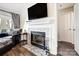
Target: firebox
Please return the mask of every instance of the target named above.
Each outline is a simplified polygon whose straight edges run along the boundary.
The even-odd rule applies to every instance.
[[[31,44],[36,46],[40,48],[45,50],[46,49],[45,40],[45,32],[41,32],[31,31]]]

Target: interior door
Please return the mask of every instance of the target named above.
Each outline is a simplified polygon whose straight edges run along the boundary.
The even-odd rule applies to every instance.
[[[75,4],[74,8],[75,20],[75,30],[76,28],[75,33],[75,38],[74,42],[75,46],[74,44],[76,52],[79,54],[79,4]]]
[[[64,41],[68,42],[73,43],[73,36],[74,38],[73,34],[74,36],[73,27],[73,21],[74,23],[73,15],[73,11],[69,11],[65,13],[59,15],[58,21],[59,25],[58,23],[59,29],[58,28],[59,34],[59,41]]]

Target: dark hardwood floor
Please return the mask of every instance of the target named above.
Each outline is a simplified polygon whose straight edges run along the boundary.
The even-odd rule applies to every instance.
[[[35,55],[26,49],[24,48],[19,44],[17,45],[9,51],[2,55],[5,56],[35,56]]]
[[[70,43],[67,42],[58,42],[58,55],[57,56],[78,56],[78,54],[76,53],[76,51],[74,50],[74,45]],[[24,45],[24,44],[21,44],[22,43],[18,44],[10,50],[8,51],[5,54],[3,54],[3,56],[35,56],[36,55],[26,49],[26,48],[22,47],[22,45]],[[55,56],[51,54],[49,56]],[[26,43],[25,43],[26,44]]]
[[[76,52],[74,48],[74,45],[72,43],[61,41],[59,41],[58,44],[58,56],[79,56]]]

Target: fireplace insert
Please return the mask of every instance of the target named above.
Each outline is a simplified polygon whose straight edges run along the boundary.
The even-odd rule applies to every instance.
[[[45,32],[39,32],[31,31],[31,44],[36,46],[40,48],[45,50],[46,49],[45,40]]]

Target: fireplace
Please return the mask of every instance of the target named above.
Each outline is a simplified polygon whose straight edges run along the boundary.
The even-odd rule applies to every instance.
[[[46,49],[45,40],[45,32],[41,32],[31,31],[31,44],[40,48],[45,50]]]

